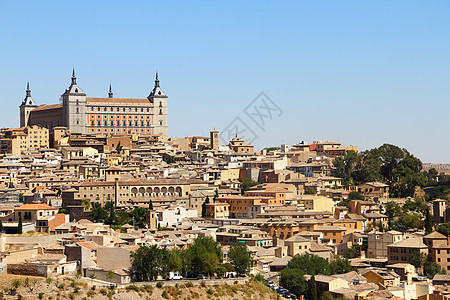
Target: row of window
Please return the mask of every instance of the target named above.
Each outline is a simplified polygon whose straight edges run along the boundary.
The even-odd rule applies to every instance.
[[[109,122],[106,120],[105,119],[102,123],[99,119],[97,122],[97,126],[112,126],[110,127],[118,126],[122,126],[127,127],[125,126],[134,127],[132,126],[136,127],[140,126],[141,127],[147,126],[147,127],[151,126],[150,123],[150,121],[134,121],[134,122],[130,120],[128,122],[124,120],[122,122],[119,120],[118,119],[115,123],[113,119]],[[95,121],[93,120],[91,120],[91,126],[96,126]]]
[[[115,112],[113,111],[121,112],[119,111],[127,112],[125,111],[132,112],[138,112],[138,111],[142,112],[147,111],[145,112],[150,112],[150,108],[149,107],[145,108],[141,107],[142,108],[134,107],[119,107],[113,108],[115,107],[106,106],[102,107],[98,106],[99,107],[88,107],[87,110],[90,111],[99,111],[97,112],[104,111],[104,112],[108,111]]]

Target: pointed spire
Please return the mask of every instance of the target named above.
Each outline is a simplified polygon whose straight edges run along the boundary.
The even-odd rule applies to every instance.
[[[31,91],[29,86],[29,82],[27,82],[26,97],[31,97]]]
[[[73,67],[72,81],[72,85],[76,85],[77,84],[76,81],[75,71]]]
[[[109,98],[113,98],[113,94],[111,84],[110,84],[108,96]]]
[[[158,71],[156,71],[156,72],[155,87],[159,87],[160,86],[159,83],[158,75]]]

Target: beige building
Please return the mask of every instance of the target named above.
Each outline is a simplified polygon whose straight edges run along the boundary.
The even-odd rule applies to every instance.
[[[30,150],[36,149],[47,148],[49,147],[49,133],[48,129],[34,125],[29,127],[8,129],[1,132],[2,137],[0,140],[0,153],[4,154],[9,153],[19,155]]]
[[[248,143],[237,137],[235,137],[229,142],[229,146],[232,151],[237,152],[251,153],[252,155],[254,152],[254,146],[249,143]]]
[[[369,258],[388,257],[388,245],[401,241],[403,237],[402,233],[392,230],[391,231],[385,232],[372,231],[368,233],[368,244],[366,256]]]
[[[88,199],[92,202],[114,201],[117,206],[128,206],[132,203],[141,203],[147,206],[151,198],[155,206],[173,203],[175,198],[189,198],[192,186],[204,188],[208,186],[207,182],[201,180],[191,179],[133,179],[124,181],[105,181],[85,182],[72,185],[77,191],[74,196],[77,199]],[[177,203],[179,204],[188,205],[187,199],[184,203]]]
[[[25,99],[20,104],[20,112],[21,126],[38,125],[51,130],[55,127],[66,126],[71,133],[94,134],[105,134],[110,136],[116,134],[134,133],[142,135],[151,135],[156,134],[168,137],[168,98],[161,89],[157,73],[154,87],[147,98],[140,99],[114,98],[111,86],[107,98],[91,98],[86,95],[77,83],[74,70],[71,83],[61,96],[63,103],[51,105],[45,104],[38,106],[31,97],[31,92],[28,85]]]
[[[303,195],[301,196],[296,198],[295,200],[297,201],[299,205],[304,207],[306,211],[326,211],[330,212],[334,214],[334,210],[335,208],[333,199],[332,199],[328,197],[321,196],[307,195]]]
[[[54,216],[58,210],[55,208],[43,203],[37,204],[25,204],[15,209],[13,215],[10,217],[6,217],[8,221],[17,222],[21,215],[23,222],[33,222],[33,223],[48,219],[48,217]]]
[[[296,255],[306,253],[311,247],[311,240],[305,238],[298,234],[297,234],[285,240],[284,239],[284,244],[287,249],[287,255],[292,257]]]
[[[206,217],[217,218],[228,218],[230,214],[230,205],[227,203],[223,203],[218,202],[214,203],[210,203],[206,204]]]
[[[409,258],[412,252],[420,252],[428,256],[428,246],[424,244],[422,237],[411,237],[413,238],[408,238],[387,246],[388,252],[388,264],[402,263],[409,262]]]

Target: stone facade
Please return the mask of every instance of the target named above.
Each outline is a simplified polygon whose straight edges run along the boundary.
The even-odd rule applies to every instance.
[[[78,86],[74,71],[71,84],[61,96],[62,103],[53,105],[37,105],[31,97],[31,92],[28,85],[25,99],[20,106],[20,120],[21,126],[38,125],[50,129],[55,127],[64,126],[73,133],[92,134],[104,134],[109,135],[134,133],[141,135],[160,135],[167,138],[168,134],[168,98],[160,88],[158,74],[156,74],[155,86],[146,99],[114,98],[111,88],[107,98],[95,98],[87,97],[86,93]]]

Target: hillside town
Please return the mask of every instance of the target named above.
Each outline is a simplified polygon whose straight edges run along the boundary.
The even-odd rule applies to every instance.
[[[357,147],[327,141],[301,142],[291,145],[285,144],[256,151],[254,146],[237,135],[225,145],[220,144],[219,131],[211,130],[208,136],[169,138],[164,130],[157,134],[139,129],[148,127],[146,121],[123,121],[126,130],[108,130],[112,126],[123,124],[114,113],[137,115],[138,109],[132,111],[106,106],[127,103],[124,99],[106,98],[90,98],[95,118],[92,130],[76,131],[77,127],[60,116],[61,122],[46,127],[36,115],[45,110],[66,110],[62,107],[36,106],[28,86],[21,108],[21,127],[0,129],[0,167],[1,273],[53,279],[76,276],[121,286],[158,280],[213,280],[219,278],[261,278],[282,297],[313,299],[444,299],[450,296],[450,235],[447,177],[433,169],[422,171],[422,163],[404,149],[389,144],[359,154]],[[63,96],[68,105],[84,95],[77,85],[74,72],[72,83]],[[156,76],[155,87],[149,96],[151,112],[158,106],[157,94],[164,99]],[[389,153],[399,151],[395,163],[388,159]],[[142,101],[129,101],[128,105],[144,105]]]

